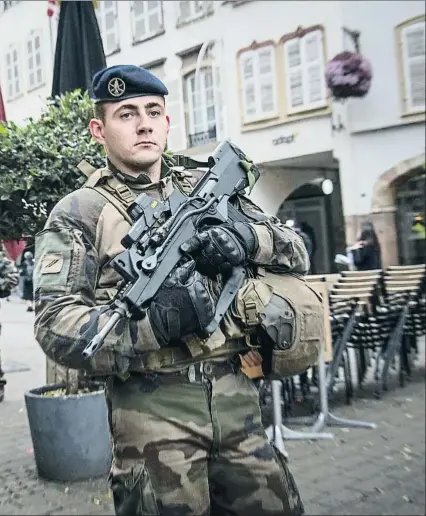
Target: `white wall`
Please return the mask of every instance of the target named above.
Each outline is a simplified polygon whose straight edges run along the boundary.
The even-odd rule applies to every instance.
[[[351,161],[341,173],[343,177],[342,183],[343,203],[345,215],[360,214],[368,214],[371,210],[373,187],[382,174],[407,159],[413,158],[425,152],[425,125],[413,125],[360,135],[353,136],[351,143]]]
[[[350,128],[353,132],[402,124],[406,124],[406,119],[402,118],[402,109],[400,85],[400,77],[397,66],[397,43],[395,31],[396,26],[416,16],[425,14],[425,2],[416,0],[406,0],[402,1],[388,0],[345,0],[342,4],[342,17],[344,26],[361,32],[360,41],[361,53],[371,61],[373,70],[372,88],[364,99],[351,99],[348,103],[348,113]],[[353,50],[350,40],[346,35],[345,40],[346,49]]]
[[[381,175],[404,160],[415,157],[425,151],[425,135],[424,114],[411,117],[402,116],[402,107],[400,85],[401,78],[398,73],[397,43],[395,33],[395,27],[413,17],[425,13],[425,3],[420,1],[362,0],[341,2],[343,26],[349,29],[360,31],[360,52],[372,62],[373,76],[371,88],[366,97],[359,99],[348,99],[345,104],[334,104],[334,121],[339,113],[345,129],[334,135],[334,154],[340,163],[340,168],[344,215],[366,214],[370,212],[374,185]],[[344,47],[348,50],[355,50],[348,36],[344,36]]]
[[[0,82],[7,118],[21,124],[26,118],[37,116],[45,105],[45,99],[51,94],[53,54],[51,52],[51,44],[49,26],[49,19],[47,15],[47,1],[23,1],[8,9],[0,15]],[[36,89],[28,91],[26,74],[23,72],[26,68],[26,35],[33,30],[40,30],[42,35],[43,62],[44,76],[44,84]],[[23,81],[24,89],[22,95],[8,102],[5,63],[5,54],[10,44],[20,43],[21,82]],[[55,37],[56,24],[53,24],[53,37]]]

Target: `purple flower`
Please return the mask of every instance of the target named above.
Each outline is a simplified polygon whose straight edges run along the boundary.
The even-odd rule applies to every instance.
[[[372,77],[372,68],[370,62],[359,53],[346,51],[337,55],[327,63],[325,73],[327,85],[335,98],[362,97],[366,95],[370,88]]]

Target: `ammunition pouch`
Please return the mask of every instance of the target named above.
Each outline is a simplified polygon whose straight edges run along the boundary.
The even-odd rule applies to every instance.
[[[264,361],[264,373],[284,377],[299,374],[316,364],[324,337],[323,309],[320,295],[311,288],[304,279],[290,274],[277,274],[267,273],[260,279],[248,279],[237,295],[223,322],[223,328],[226,338],[240,338],[245,335],[249,345],[260,348]]]

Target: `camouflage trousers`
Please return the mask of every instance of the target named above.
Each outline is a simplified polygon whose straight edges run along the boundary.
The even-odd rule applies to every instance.
[[[210,362],[194,365],[180,373],[132,375],[125,383],[111,377],[107,387],[110,427],[114,443],[114,458],[109,478],[114,500],[116,514],[120,516],[162,515],[166,516],[213,515],[253,516],[300,515],[304,512],[298,491],[285,459],[269,442],[261,422],[258,392],[252,381],[228,362],[219,364]]]

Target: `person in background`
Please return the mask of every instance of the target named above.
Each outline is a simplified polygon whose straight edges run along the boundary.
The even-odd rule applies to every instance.
[[[23,278],[23,293],[22,298],[26,301],[27,307],[27,311],[30,312],[34,311],[33,304],[33,282],[34,262],[33,255],[30,251],[26,251],[24,255],[24,259],[22,262],[20,270],[20,274]]]
[[[0,251],[0,299],[8,298],[11,294],[11,290],[18,284],[18,275],[15,267],[12,261],[11,261],[5,257],[4,253]],[[1,354],[0,356],[0,403],[4,398],[4,392],[6,381],[4,378],[4,373],[2,369],[1,360]],[[0,335],[1,333],[1,321],[0,323]]]
[[[357,270],[361,271],[364,270],[368,270],[381,269],[381,248],[375,231],[372,223],[368,221],[362,224],[361,229],[358,235],[356,243],[350,248],[353,258],[353,262]]]

